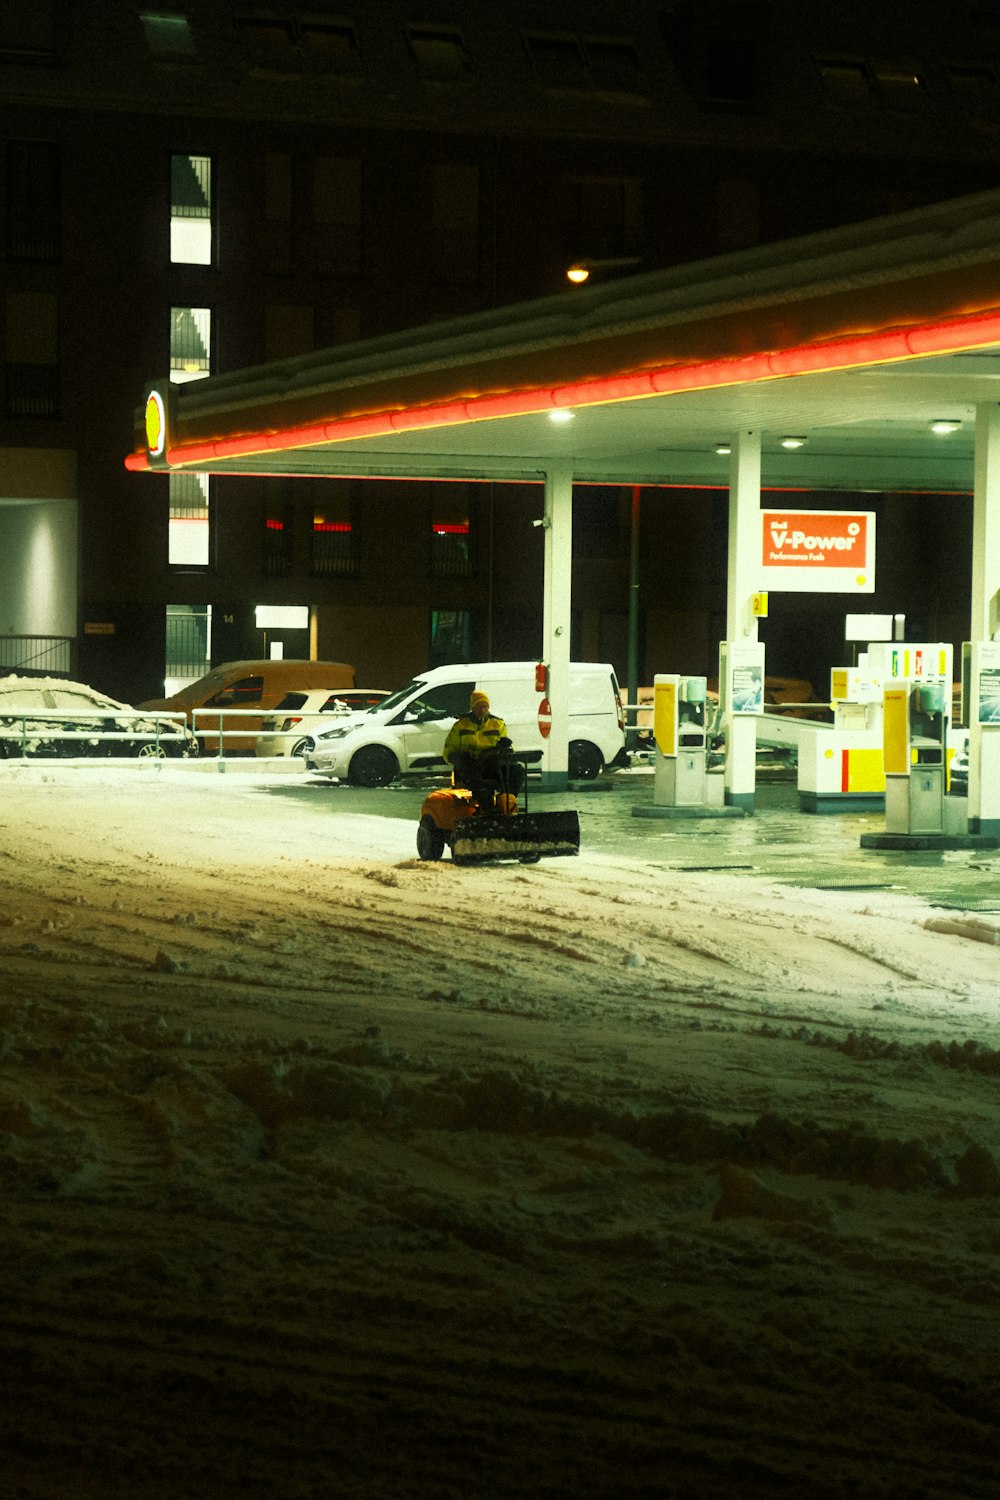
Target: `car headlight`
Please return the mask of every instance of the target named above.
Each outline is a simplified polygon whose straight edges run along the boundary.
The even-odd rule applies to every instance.
[[[342,739],[351,731],[345,727],[333,728],[322,732],[315,737],[317,741],[324,740]]]

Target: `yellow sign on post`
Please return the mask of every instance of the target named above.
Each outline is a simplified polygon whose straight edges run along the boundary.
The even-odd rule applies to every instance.
[[[768,615],[768,592],[755,592],[752,597],[752,613],[754,617],[761,618],[766,618]]]
[[[883,697],[883,747],[884,767],[886,775],[906,775],[910,774],[909,749],[909,688],[886,688]]]
[[[676,736],[677,732],[677,680],[663,682],[658,680],[654,684],[654,719],[653,726],[655,743],[663,756],[674,756],[677,752]]]

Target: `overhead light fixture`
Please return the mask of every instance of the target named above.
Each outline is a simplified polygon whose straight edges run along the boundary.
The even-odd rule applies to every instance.
[[[786,449],[796,449],[804,446],[807,442],[807,438],[803,436],[788,435],[781,438],[781,446]]]
[[[567,267],[566,276],[569,281],[575,284],[581,284],[587,281],[593,271],[601,272],[629,270],[642,264],[642,257],[634,256],[624,256],[620,257],[605,257],[580,259]]]
[[[731,454],[732,450],[731,444],[727,442],[721,442],[715,445],[715,453],[721,456],[726,456]]]
[[[575,416],[575,412],[569,409],[563,408],[558,408],[548,412],[548,419],[555,423],[564,423],[573,420]]]
[[[930,429],[933,433],[942,435],[950,434],[960,429],[962,425],[961,419],[936,419],[930,423]]]

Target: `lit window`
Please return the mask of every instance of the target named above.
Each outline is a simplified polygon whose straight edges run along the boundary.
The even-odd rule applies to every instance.
[[[446,492],[435,500],[431,532],[430,572],[434,576],[470,576],[474,570],[471,542],[467,486],[459,484],[442,487]]]
[[[147,47],[152,54],[159,56],[191,55],[196,51],[189,21],[186,16],[173,13],[154,12],[141,14],[140,18],[144,31]]]
[[[212,605],[177,604],[166,607],[165,695],[170,696],[186,684],[197,680],[210,669]]]
[[[350,576],[358,573],[358,560],[354,519],[354,493],[351,481],[325,480],[316,492],[310,546],[310,573],[314,576]]]
[[[457,29],[413,25],[408,28],[408,40],[422,78],[438,82],[459,82],[469,80],[469,68],[461,34]]]
[[[169,475],[168,564],[173,567],[206,568],[210,560],[210,537],[209,480],[207,475],[191,473]]]
[[[287,576],[291,574],[293,563],[293,508],[286,496],[280,490],[265,504],[263,536],[262,572],[267,576]]]
[[[210,265],[212,261],[212,163],[210,157],[175,154],[171,156],[171,202],[170,257],[172,263]]]
[[[170,356],[170,380],[175,383],[184,383],[203,378],[210,374],[211,322],[211,310],[206,308],[172,307],[171,313]]]
[[[435,666],[455,662],[464,662],[470,660],[471,616],[470,611],[432,610],[431,619],[430,665]],[[468,699],[467,694],[462,694],[462,702],[467,705]]]

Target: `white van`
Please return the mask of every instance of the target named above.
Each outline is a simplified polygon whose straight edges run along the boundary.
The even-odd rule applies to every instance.
[[[427,671],[365,713],[354,714],[314,737],[304,750],[307,767],[322,774],[360,786],[385,786],[402,774],[446,769],[442,754],[446,734],[456,718],[467,711],[472,690],[485,691],[496,714],[504,719],[516,752],[529,764],[541,762],[544,745],[538,714],[545,696],[536,686],[536,663],[523,661],[449,665]],[[570,663],[570,713],[569,778],[575,780],[592,780],[607,766],[625,764],[625,738],[619,686],[611,664]]]

